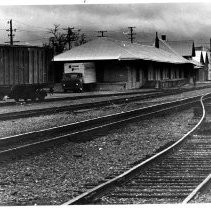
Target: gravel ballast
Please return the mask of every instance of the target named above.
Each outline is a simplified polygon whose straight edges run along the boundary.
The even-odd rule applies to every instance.
[[[203,191],[201,191],[198,193],[197,194],[194,198],[190,203],[211,203],[211,181],[209,181],[202,190]]]
[[[180,94],[158,98],[150,99],[143,100],[135,102],[127,103],[119,105],[112,104],[112,105],[95,109],[84,110],[74,111],[69,111],[42,116],[19,119],[4,121],[0,121],[0,138],[1,138],[18,134],[23,133],[45,129],[61,125],[68,124],[99,117],[131,110],[145,107],[151,105],[155,105],[161,103],[173,101],[189,97],[207,93],[211,92],[211,88],[206,89],[187,92]],[[27,108],[31,108],[35,106],[37,109],[39,105],[40,109],[44,104],[36,104],[31,106],[29,105],[20,105],[19,107],[22,109]],[[15,109],[12,107],[6,107],[9,109]],[[61,105],[62,102],[55,102]],[[50,106],[54,105],[49,103],[49,107]],[[89,100],[88,98],[83,100]],[[94,100],[96,99],[91,99]]]
[[[0,114],[12,112],[22,111],[29,110],[33,110],[45,108],[59,107],[62,106],[75,105],[83,103],[87,103],[96,102],[120,98],[128,98],[132,97],[132,92],[131,95],[125,96],[126,95],[120,96],[106,96],[98,98],[89,98],[73,100],[56,101],[48,102],[36,103],[32,103],[28,102],[28,103],[23,102],[21,103],[17,103],[17,105],[9,106],[5,106],[1,107],[0,112]],[[179,94],[151,99],[143,99],[139,101],[144,103],[148,102],[155,102],[160,101],[165,102],[172,101],[176,99],[180,99],[192,96],[194,96],[211,92],[211,88],[207,88],[205,89],[190,91]],[[137,94],[134,95],[137,96]]]
[[[156,150],[172,140],[177,140],[190,130],[188,123],[192,121],[193,114],[191,109],[178,114],[177,113],[164,117],[154,118],[137,123],[133,123],[114,131],[110,131],[107,136],[103,136],[84,143],[68,143],[58,148],[54,148],[41,154],[27,156],[27,157],[7,163],[1,163],[0,170],[0,203],[3,205],[44,205],[61,204],[71,198],[86,190],[82,187],[89,182],[96,182],[96,183],[115,171],[116,167],[121,163],[123,168],[134,162],[144,158],[148,155],[153,154]],[[143,107],[147,105],[160,103],[210,92],[211,88],[202,90],[188,92],[174,96],[169,96],[156,99],[151,99],[120,105],[114,105],[94,110],[86,110],[78,112],[65,112],[57,114],[13,120],[4,121],[0,122],[0,131],[1,137],[13,135],[75,122],[133,109],[134,108]],[[41,108],[42,104],[36,104],[36,107]],[[19,105],[19,107],[24,110],[24,105]],[[26,107],[33,107],[34,105],[26,105]],[[86,99],[88,103],[91,99]]]
[[[69,143],[57,148],[55,148],[40,154],[27,156],[23,158],[10,163],[1,163],[0,170],[0,203],[3,205],[44,205],[61,204],[71,198],[79,194],[85,190],[83,187],[86,183],[102,181],[105,177],[114,172],[116,167],[120,164],[124,167],[149,155],[170,141],[175,141],[182,137],[189,130],[193,115],[192,109],[170,115],[132,123],[124,127],[108,132],[108,135],[104,136],[82,143]]]

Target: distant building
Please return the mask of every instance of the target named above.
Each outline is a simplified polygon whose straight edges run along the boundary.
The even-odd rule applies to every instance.
[[[208,65],[208,80],[211,81],[211,56],[210,52],[207,52],[209,64]]]
[[[199,80],[202,81],[211,80],[211,72],[210,57],[210,53],[209,49],[206,48],[202,46],[198,47],[196,47],[196,56],[197,57],[193,58],[199,62],[202,62],[200,63],[204,65],[203,66],[202,70],[199,74]]]
[[[193,70],[192,77],[190,77],[190,82],[193,82],[193,78],[194,79],[197,81],[205,81],[207,80],[206,71],[206,67],[204,67],[204,63],[199,61],[201,60],[199,59],[198,58],[198,50],[196,54],[196,52],[194,42],[193,40],[175,41],[168,41],[166,35],[162,35],[161,38],[163,39],[160,41],[165,43],[163,46],[161,43],[161,49],[162,49],[173,52],[176,54],[177,54],[188,60],[192,63],[194,67]]]
[[[196,51],[196,53],[195,57],[192,58],[198,62],[200,62],[203,67],[199,69],[198,73],[197,74],[197,80],[200,81],[207,81],[209,76],[208,65],[209,67],[209,62],[207,50],[203,48],[199,49],[199,47]]]
[[[93,62],[95,63],[97,83],[95,87],[99,90],[118,90],[131,89],[145,87],[160,88],[177,86],[184,84],[189,81],[192,76],[194,64],[177,53],[175,53],[170,50],[165,50],[151,46],[136,44],[137,43],[132,44],[128,42],[115,40],[107,38],[99,38],[65,52],[54,57],[54,61],[58,67],[58,65],[63,66],[68,63],[76,63]],[[65,69],[56,70],[61,72]]]

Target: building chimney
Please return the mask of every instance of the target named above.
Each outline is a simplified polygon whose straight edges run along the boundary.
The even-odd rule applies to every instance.
[[[158,33],[156,32],[155,45],[156,48],[159,48],[159,42]]]
[[[161,35],[161,39],[164,41],[167,41],[167,36],[165,35]]]

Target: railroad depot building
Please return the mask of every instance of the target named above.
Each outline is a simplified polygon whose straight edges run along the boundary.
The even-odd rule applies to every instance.
[[[158,46],[160,42],[163,49],[159,47],[143,45],[135,43],[134,44],[124,41],[115,40],[107,38],[98,38],[98,39],[91,41],[56,56],[55,55],[53,60],[57,66],[63,66],[62,70],[56,69],[54,71],[60,71],[54,74],[61,75],[61,74],[67,64],[77,64],[90,62],[94,63],[96,74],[96,84],[95,88],[98,90],[120,90],[140,88],[145,87],[158,88],[171,87],[181,85],[191,81],[195,73],[194,64],[177,53],[164,41],[157,38]]]
[[[166,45],[168,45],[171,50],[172,51],[173,51],[186,59],[188,59],[194,66],[196,81],[207,81],[208,79],[208,65],[209,63],[208,54],[205,49],[201,49],[200,47],[195,47],[194,42],[193,40],[173,41],[168,41],[166,35],[162,35],[161,38],[161,42],[165,42],[165,44],[164,49],[161,43],[161,49],[167,50],[166,49]]]
[[[208,79],[209,73],[208,68],[209,64],[208,55],[206,51],[200,50],[196,50],[196,55],[192,58],[196,61],[199,62],[202,66],[197,73],[197,75],[196,76],[198,81],[207,81]]]
[[[193,59],[200,63],[202,63],[200,64],[204,66],[197,72],[197,77],[198,81],[206,81],[211,80],[211,75],[210,58],[210,54],[209,49],[206,48],[202,46],[195,48],[196,52],[195,58],[194,56]]]

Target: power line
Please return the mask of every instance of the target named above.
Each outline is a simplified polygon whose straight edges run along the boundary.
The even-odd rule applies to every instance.
[[[28,40],[18,41],[21,42],[26,42],[33,41],[37,41],[45,39],[49,39],[49,37],[45,37],[38,39]]]
[[[40,33],[44,32],[48,32],[47,29],[47,28],[36,26],[38,27],[32,26],[30,25],[17,20],[13,20],[13,21],[18,22],[24,25],[29,26],[32,28],[35,28],[35,30],[30,30],[18,28],[16,30],[14,29],[10,30],[10,29],[7,30],[3,28],[0,28],[1,31],[8,31],[10,32],[9,36],[10,36],[10,45],[13,41],[14,43],[13,39],[15,35],[12,33],[11,32],[13,30],[13,32],[40,32]],[[120,36],[123,32],[124,35],[124,32],[120,30],[111,30],[109,31],[98,31],[99,34],[98,37],[106,37],[105,33],[108,33],[110,37],[111,36],[115,36],[115,34],[112,35],[112,33],[121,33]],[[184,41],[194,41],[197,46],[201,44],[202,45],[209,45],[210,47],[210,43],[208,40],[204,40],[202,39],[200,40],[178,40],[179,42]],[[127,33],[129,39],[131,43],[133,43],[135,38],[134,27],[128,27],[130,30],[131,31]],[[88,37],[95,37],[94,33],[96,33],[96,31],[87,30],[82,30],[82,32],[89,33],[85,35]],[[67,38],[69,46],[70,49],[70,42],[73,41],[70,37],[70,32],[67,32]],[[43,30],[36,30],[36,28],[39,29],[45,29]],[[143,43],[148,43],[146,42],[140,42]],[[172,42],[177,42],[176,40]],[[73,29],[75,28],[70,28],[70,27],[68,28]],[[42,36],[42,34],[39,35]],[[29,41],[31,41],[30,39]]]
[[[43,31],[45,30],[42,31],[38,30],[29,30],[21,29],[17,28],[16,31],[17,32],[48,32],[47,30]]]
[[[40,29],[38,28],[43,29],[47,30],[48,29],[44,27],[34,26],[33,26],[29,24],[27,24],[17,20],[14,20],[14,21],[19,23],[30,27],[31,28],[37,28]]]

